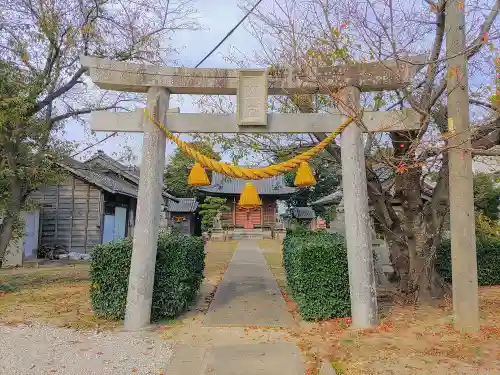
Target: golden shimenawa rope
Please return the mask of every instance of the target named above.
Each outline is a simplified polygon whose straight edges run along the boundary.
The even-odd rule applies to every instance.
[[[199,163],[204,167],[227,176],[249,180],[258,180],[273,177],[290,171],[296,168],[303,162],[307,162],[321,151],[337,137],[355,118],[349,118],[345,121],[330,135],[317,145],[293,158],[281,163],[260,168],[245,168],[229,164],[212,159],[202,154],[178,137],[173,134],[161,123],[153,118],[146,108],[144,111],[147,117],[164,132],[165,136],[172,141],[187,155]]]

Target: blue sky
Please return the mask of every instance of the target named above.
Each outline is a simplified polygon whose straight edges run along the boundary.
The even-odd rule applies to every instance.
[[[174,57],[179,60],[181,66],[193,67],[209,52],[244,15],[243,11],[239,9],[237,1],[219,0],[199,1],[198,7],[199,11],[199,21],[204,30],[178,33],[174,39],[175,46],[181,50],[180,55]],[[232,65],[224,60],[232,46],[236,47],[243,53],[251,55],[253,51],[259,47],[258,43],[245,29],[242,25],[210,58],[205,61],[202,67],[228,67]],[[142,135],[134,134],[119,133],[118,135],[91,149],[79,156],[84,158],[100,149],[104,150],[109,155],[116,156],[125,146],[129,146],[139,158],[142,152]],[[100,133],[91,138],[88,126],[75,121],[71,121],[66,124],[64,138],[74,141],[82,142],[79,150],[105,137],[108,133]],[[194,105],[190,96],[184,96],[180,103],[177,97],[173,96],[170,103],[170,107],[180,107],[182,112],[197,112],[198,108]],[[171,142],[167,142],[167,155],[172,153],[175,147]],[[471,85],[478,84],[473,77],[470,81]]]
[[[198,5],[199,13],[199,20],[204,30],[177,33],[174,40],[175,46],[181,49],[181,53],[176,57],[179,61],[181,66],[193,67],[209,52],[244,15],[243,11],[238,8],[236,1],[218,0],[210,0]],[[201,67],[231,67],[229,63],[223,60],[231,46],[235,46],[243,52],[251,52],[257,42],[247,33],[242,24],[220,48],[205,61]],[[121,151],[124,145],[130,146],[140,158],[142,143],[142,135],[120,133],[79,156],[84,158],[100,149],[104,150],[109,156]],[[65,125],[64,139],[81,142],[80,149],[103,138],[110,133],[98,133],[95,137],[91,137],[88,126],[75,121],[70,121]],[[182,112],[198,112],[190,96],[184,95],[180,103],[177,96],[171,97],[170,107],[180,107]],[[167,142],[167,155],[171,153],[175,147],[172,143]]]

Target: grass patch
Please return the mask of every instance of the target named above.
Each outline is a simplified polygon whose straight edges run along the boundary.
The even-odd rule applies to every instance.
[[[265,251],[266,252],[277,252],[281,253],[282,251],[282,242],[280,241],[269,239],[260,239],[262,240],[258,240],[259,247]]]
[[[89,268],[88,262],[83,264],[73,265],[58,267],[22,268],[0,270],[0,288],[7,288],[11,291],[16,291],[28,288],[37,288],[56,283],[75,283],[89,280],[88,274]]]
[[[208,242],[206,246],[205,271],[205,278],[212,280],[221,279],[229,264],[239,242],[237,241],[229,241],[225,242]]]
[[[29,322],[35,322],[52,324],[58,326],[79,329],[89,329],[94,328],[107,329],[119,326],[121,322],[112,322],[101,319],[95,317],[90,303],[89,263],[55,267],[23,268],[0,270],[0,324],[17,324]],[[205,279],[201,288],[199,302],[196,308],[203,311],[207,309],[236,249],[238,241],[210,242],[206,245],[206,256]],[[175,326],[182,323],[173,320],[162,323]]]
[[[286,281],[285,272],[282,263],[283,260],[282,253],[268,252],[264,252],[263,254],[276,280],[278,285],[282,291],[286,291]]]
[[[345,374],[344,365],[343,363],[337,361],[333,361],[331,364],[337,375],[343,375]]]
[[[117,323],[106,321],[95,317],[90,305],[88,273],[89,264],[80,264],[61,267],[33,268],[5,270],[0,270],[0,286],[5,293],[0,299],[0,323],[7,324],[16,324],[30,322],[48,323],[63,327],[69,327],[77,329],[100,328],[111,328],[116,327]]]
[[[263,239],[258,241],[259,247],[263,250],[263,254],[281,290],[285,293],[286,287],[286,283],[285,272],[283,266],[283,261],[282,246],[281,242],[274,240],[267,239]]]

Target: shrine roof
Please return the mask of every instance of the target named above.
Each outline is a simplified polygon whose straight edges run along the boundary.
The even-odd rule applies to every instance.
[[[258,180],[247,180],[228,177],[216,172],[212,172],[211,185],[198,188],[199,190],[207,193],[233,195],[239,195],[244,187],[245,183],[250,182],[255,186],[259,195],[265,195],[284,196],[291,195],[297,192],[298,188],[287,186],[283,175],[273,177],[268,179]]]
[[[188,213],[195,212],[197,209],[199,204],[196,198],[177,198],[179,202],[175,202],[171,200],[168,201],[167,211],[170,212],[179,212]]]
[[[294,207],[296,208],[292,208],[291,212],[292,216],[293,217],[297,219],[314,219],[316,216],[314,210],[310,207]]]

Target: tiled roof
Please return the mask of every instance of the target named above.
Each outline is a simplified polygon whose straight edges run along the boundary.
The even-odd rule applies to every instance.
[[[338,204],[342,199],[343,195],[342,190],[338,190],[333,193],[323,197],[311,203],[313,205],[319,205]]]
[[[57,162],[57,164],[76,176],[90,183],[95,185],[108,192],[114,194],[121,194],[133,197],[137,197],[137,187],[124,180],[117,179],[94,170],[85,164],[70,158],[63,158],[62,160]]]
[[[253,180],[249,181],[241,179],[227,177],[216,172],[212,172],[211,186],[200,187],[199,190],[208,193],[227,194],[236,195],[240,194],[246,182],[251,182],[256,188],[259,195],[290,195],[296,193],[297,188],[287,186],[283,175],[278,176],[262,180]]]
[[[291,210],[291,212],[292,216],[297,219],[314,219],[316,215],[315,214],[314,210],[310,207],[296,207]]]
[[[139,180],[140,176],[140,172],[138,168],[134,168],[128,167],[115,160],[107,155],[100,149],[96,154],[89,159],[84,162],[83,164],[90,167],[98,173],[99,166],[104,167],[118,174],[124,178],[116,180],[121,181],[125,179],[131,181],[131,186],[136,186],[136,189],[138,189]],[[175,200],[179,199],[164,191],[162,195],[170,200]],[[134,195],[137,196],[137,191]]]
[[[112,174],[108,174],[98,170],[98,169],[87,163],[83,163],[69,157],[65,157],[56,162],[59,166],[83,180],[95,185],[104,190],[112,194],[120,194],[136,198],[138,193],[138,186],[135,184],[130,182],[126,179]],[[167,197],[169,201],[178,199],[168,194],[164,193],[163,195]]]
[[[168,201],[167,211],[172,212],[186,212],[184,213],[195,212],[197,209],[199,204],[196,199],[197,198],[177,198],[179,202],[175,202],[171,200]]]

